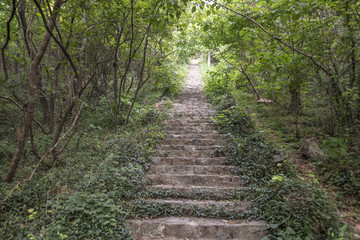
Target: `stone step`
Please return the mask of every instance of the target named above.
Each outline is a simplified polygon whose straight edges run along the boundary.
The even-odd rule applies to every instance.
[[[224,199],[227,195],[231,195],[234,196],[239,195],[248,189],[249,188],[238,186],[240,187],[230,187],[208,186],[199,186],[201,185],[194,186],[176,185],[160,184],[158,185],[149,185],[148,188],[149,191],[157,191],[162,190],[169,191],[173,191],[179,194],[190,195],[194,194],[197,195],[209,195],[213,194],[216,195],[224,196]]]
[[[190,127],[207,126],[216,126],[216,124],[210,120],[205,122],[205,120],[201,121],[187,120],[189,121],[181,120],[172,120],[170,123],[170,121],[166,123],[166,126],[169,127],[178,127],[176,126],[185,127]]]
[[[196,112],[201,113],[213,113],[215,112],[206,107],[194,107],[184,106],[182,107],[177,107],[170,111],[173,113],[179,113],[177,114],[186,113]]]
[[[173,104],[173,110],[177,110],[177,109],[182,107],[197,108],[211,109],[211,104],[208,103],[204,101],[200,101],[199,103],[199,100],[195,99],[182,100],[180,99],[179,101],[175,100],[175,102]]]
[[[212,124],[199,124],[195,125],[184,125],[168,126],[165,128],[166,130],[175,131],[187,131],[185,132],[193,131],[200,132],[209,131],[207,130],[212,131],[216,130],[216,126]]]
[[[177,134],[172,134],[168,132],[165,136],[165,139],[195,139],[193,140],[200,139],[214,139],[212,140],[218,139],[222,139],[224,138],[223,135],[217,134],[219,133],[207,134],[199,134],[195,133],[181,134],[180,132]]]
[[[200,218],[178,217],[164,217],[166,218],[144,219],[133,219],[127,220],[126,224],[132,232],[134,238],[139,240],[152,239],[201,239],[205,240],[226,239],[249,240],[260,240],[267,235],[267,226],[265,222],[261,221],[257,221],[235,220],[231,221],[216,219]]]
[[[198,150],[198,151],[202,150],[206,150],[221,151],[223,148],[224,150],[224,145],[189,145],[191,144],[185,145],[164,145],[166,144],[162,145],[161,146],[159,150],[178,150],[193,151]]]
[[[194,103],[197,106],[204,106],[208,108],[211,107],[211,104],[205,101],[202,101],[198,98],[189,98],[187,99],[183,98],[183,100],[180,96],[180,98],[176,99],[173,105],[174,107],[179,106],[186,105],[186,103],[193,103],[193,104],[189,106],[194,106]]]
[[[213,120],[209,118],[194,118],[184,117],[180,117],[178,118],[174,118],[170,120],[165,120],[165,124],[168,125],[175,125],[188,124],[192,124],[196,123],[201,124],[207,123],[208,124],[215,124]]]
[[[225,155],[222,151],[213,149],[209,150],[159,150],[157,151],[157,155],[160,157],[192,157],[203,158],[220,157],[224,157]]]
[[[169,138],[165,138],[164,141],[164,145],[183,145],[210,146],[214,146],[219,145],[217,146],[222,146],[226,145],[226,141],[225,140],[217,139],[210,139],[212,138],[204,139],[206,138],[200,139],[202,138],[196,139],[190,138],[183,139]]]
[[[222,209],[228,211],[232,211],[243,212],[246,210],[251,208],[253,204],[251,202],[247,202],[235,200],[220,201],[208,200],[204,200],[174,199],[176,200],[172,199],[171,200],[167,199],[148,199],[138,204],[154,205],[158,205],[156,204],[163,205],[170,205],[178,207],[187,208],[209,208],[221,210]],[[132,204],[137,204],[136,202]]]
[[[195,112],[172,112],[171,115],[173,115],[175,117],[197,117],[206,118],[215,117],[215,116],[214,112],[199,113]]]
[[[225,175],[234,174],[237,168],[237,167],[234,166],[218,165],[168,165],[151,165],[148,171],[149,174],[208,174],[212,175],[216,174],[221,175]]]
[[[173,165],[222,165],[225,163],[226,157],[203,158],[196,158],[178,157],[153,157],[152,159],[154,164],[157,165],[166,165],[164,164]]]
[[[203,95],[201,93],[197,92],[195,92],[199,90],[194,90],[196,91],[188,92],[183,92],[177,97],[175,101],[194,101],[208,103],[208,99]],[[186,91],[186,89],[183,90]]]
[[[153,185],[159,185],[164,184],[182,186],[196,186],[229,187],[235,187],[242,186],[241,177],[234,175],[220,175],[198,174],[148,174],[147,176],[151,181]]]
[[[214,130],[201,130],[189,129],[185,129],[181,131],[177,130],[170,130],[170,129],[166,131],[167,136],[168,135],[180,135],[189,134],[193,135],[200,134],[204,137],[205,136],[216,134],[218,134],[218,131]]]
[[[194,108],[190,109],[186,108],[188,109],[178,109],[171,111],[171,112],[175,114],[182,115],[186,116],[186,114],[196,114],[198,116],[210,115],[215,113],[215,111],[210,110],[206,108],[202,109]]]

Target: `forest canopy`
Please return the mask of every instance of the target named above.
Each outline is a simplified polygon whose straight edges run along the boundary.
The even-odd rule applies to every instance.
[[[1,0],[0,5],[0,164],[2,220],[7,221],[6,211],[16,212],[22,205],[26,211],[44,203],[33,199],[55,198],[59,197],[61,186],[75,186],[72,191],[88,189],[83,185],[77,187],[75,182],[91,182],[92,166],[100,167],[96,160],[86,154],[108,159],[106,151],[116,154],[110,139],[125,135],[134,140],[130,145],[122,144],[137,153],[122,149],[126,158],[136,153],[148,154],[161,138],[159,122],[164,117],[155,110],[155,103],[170,101],[179,94],[190,58],[209,56],[210,67],[204,66],[210,91],[221,93],[224,101],[262,102],[270,103],[270,114],[262,108],[264,119],[266,114],[276,119],[272,124],[292,144],[297,146],[306,138],[317,138],[326,157],[317,163],[325,180],[342,189],[345,195],[353,197],[359,202],[360,179],[360,1],[356,0],[106,0]],[[69,177],[74,173],[64,167],[86,165],[88,160],[90,168],[76,174],[78,181]],[[54,188],[54,183],[44,184],[39,192],[32,192],[45,178],[60,184]],[[149,127],[146,136],[129,132]],[[128,169],[136,173],[139,162],[133,164]],[[122,192],[121,198],[131,198],[132,193]],[[15,216],[13,220],[19,227],[24,223]],[[60,169],[64,171],[61,177],[55,172]],[[88,198],[79,191],[78,198]],[[150,149],[141,149],[142,143]],[[31,195],[25,195],[28,188]],[[86,155],[90,160],[82,159]]]

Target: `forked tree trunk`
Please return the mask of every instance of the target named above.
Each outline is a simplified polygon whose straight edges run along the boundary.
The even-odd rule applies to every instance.
[[[20,138],[11,163],[5,179],[6,182],[12,182],[23,154],[29,131],[31,128],[32,121],[36,103],[36,98],[38,79],[38,75],[37,73],[38,67],[47,49],[49,42],[51,38],[50,33],[46,32],[40,47],[37,53],[32,60],[30,66],[28,77],[28,102],[23,125]],[[51,31],[54,29],[54,20],[56,19],[58,10],[61,6],[62,0],[56,0],[54,4],[53,15],[47,26]]]

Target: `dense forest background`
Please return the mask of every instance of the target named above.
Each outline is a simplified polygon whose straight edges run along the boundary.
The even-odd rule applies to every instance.
[[[134,198],[146,183],[141,177],[150,162],[150,155],[162,138],[163,120],[166,116],[166,108],[171,107],[171,100],[179,94],[190,58],[201,55],[210,57],[211,66],[202,66],[209,92],[218,93],[223,103],[235,101],[253,115],[261,129],[288,157],[301,150],[305,139],[316,138],[321,151],[320,156],[305,163],[312,166],[310,180],[316,185],[319,181],[337,192],[335,199],[346,202],[347,206],[359,207],[360,193],[360,0],[235,0],[231,1],[147,0],[90,1],[40,0],[5,0],[0,3],[0,45],[1,49],[0,96],[0,119],[1,235],[9,239],[64,239],[74,233],[78,239],[99,236],[123,236],[127,234],[122,221],[127,216],[126,201]],[[351,219],[358,222],[359,217],[355,215]]]

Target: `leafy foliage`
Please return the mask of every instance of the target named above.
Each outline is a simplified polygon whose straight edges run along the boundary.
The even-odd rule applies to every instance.
[[[211,84],[212,81],[218,82],[216,78],[213,80],[210,75],[206,83],[206,94],[215,105],[218,110],[215,121],[218,125],[220,130],[229,138],[230,145],[227,149],[228,164],[239,166],[237,171],[251,188],[246,194],[246,198],[254,201],[258,205],[249,212],[250,216],[266,220],[269,224],[270,235],[266,238],[273,239],[345,239],[348,237],[347,232],[347,225],[343,225],[339,220],[337,215],[334,211],[334,205],[321,190],[308,183],[303,182],[297,178],[296,173],[293,169],[291,164],[285,160],[278,162],[274,161],[274,155],[280,155],[281,153],[274,146],[267,142],[263,134],[258,132],[251,117],[245,112],[243,108],[237,105],[229,106],[228,101],[229,97],[223,98],[219,96],[225,88],[219,84]],[[224,95],[232,97],[229,89]],[[220,99],[224,99],[225,104],[221,104]],[[229,107],[224,111],[224,106]]]

